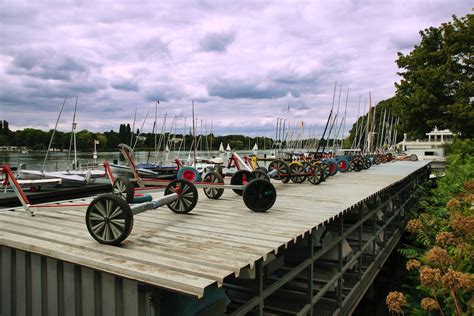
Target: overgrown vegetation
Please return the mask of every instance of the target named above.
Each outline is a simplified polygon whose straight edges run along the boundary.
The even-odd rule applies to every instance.
[[[472,140],[461,140],[457,139],[448,149],[450,153],[444,176],[437,181],[437,185],[434,189],[422,188],[422,197],[419,203],[419,207],[412,215],[412,219],[408,221],[406,228],[409,234],[399,252],[407,259],[406,264],[407,273],[403,281],[402,292],[391,292],[387,298],[387,305],[390,311],[397,314],[402,314],[409,311],[410,315],[428,315],[433,312],[442,315],[472,315],[474,311],[474,182],[474,157],[472,153]]]

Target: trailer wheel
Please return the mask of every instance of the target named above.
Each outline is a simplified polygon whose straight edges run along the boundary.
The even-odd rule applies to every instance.
[[[167,186],[164,192],[165,196],[176,192],[179,196],[177,200],[167,204],[169,209],[176,213],[183,214],[188,213],[196,206],[198,199],[198,193],[196,187],[189,181],[181,179],[177,179],[170,182]]]
[[[113,193],[118,196],[124,200],[128,203],[133,203],[134,197],[134,186],[131,182],[128,177],[119,177],[114,181],[113,188]]]
[[[231,178],[231,182],[230,180],[231,185],[245,185],[249,182],[255,179],[255,175],[251,172],[246,170],[238,170]],[[232,189],[236,194],[241,195],[243,194],[243,189]]]
[[[208,188],[203,188],[204,193],[208,198],[213,199],[219,199],[223,194],[225,189],[216,187],[217,188],[210,187]],[[210,172],[205,175],[203,182],[213,183],[217,184],[219,183],[224,185],[224,181],[222,177],[219,173],[215,172]]]
[[[269,181],[261,179],[254,179],[247,184],[243,192],[243,199],[246,206],[251,210],[255,212],[264,212],[271,208],[275,202],[277,193],[275,187]]]
[[[189,167],[185,166],[185,167],[180,168],[177,174],[177,179],[183,179],[192,182],[198,182],[201,180],[201,176],[198,170],[197,170],[193,167]]]
[[[315,164],[316,165],[311,165],[308,167],[310,172],[310,173],[307,177],[308,181],[311,183],[315,185],[319,184],[323,181],[323,177],[324,177],[323,171],[319,165]]]
[[[270,177],[266,174],[268,173],[263,171],[262,170],[258,168],[252,173],[256,176],[254,177],[258,179],[263,179],[269,181],[270,181]]]
[[[133,227],[133,213],[127,202],[118,196],[112,193],[107,193],[95,198],[91,203],[87,209],[85,219],[87,228],[91,236],[97,241],[104,244],[113,245],[117,245],[127,238],[131,232]]]

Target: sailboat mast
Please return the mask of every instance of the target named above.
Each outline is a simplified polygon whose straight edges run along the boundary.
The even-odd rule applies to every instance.
[[[73,170],[76,170],[77,168],[77,149],[76,134],[77,132],[76,113],[78,101],[78,96],[76,96],[76,100],[73,118],[73,138],[74,156],[74,165]]]
[[[370,149],[371,149],[370,153],[373,153],[374,151],[374,139],[375,139],[374,135],[376,124],[376,105],[374,105],[373,109],[372,126],[371,136]]]
[[[195,122],[195,116],[194,105],[194,101],[192,101],[192,108],[193,126],[193,154],[194,152],[193,160],[193,164],[196,169],[196,139]]]
[[[366,129],[366,146],[364,146],[364,153],[370,151],[369,145],[370,143],[370,135],[371,109],[371,94],[369,91],[369,106],[367,122]]]
[[[385,125],[385,121],[387,112],[387,109],[384,109],[383,119],[382,119],[380,132],[379,133],[379,144],[378,146],[381,150],[383,146],[383,141]]]
[[[75,128],[75,120],[77,107],[78,101],[78,97],[76,97],[75,107],[74,109],[72,126],[71,127],[71,132],[69,148],[68,153],[68,164],[71,160],[71,153],[73,144],[74,142],[74,151],[76,154],[76,147]],[[75,159],[73,162],[73,170],[77,169],[76,168],[75,162],[76,160],[76,156]]]
[[[184,117],[184,124],[183,139],[183,143],[184,151],[188,150],[186,148],[186,141],[185,143],[186,138],[187,128],[187,117]]]
[[[343,120],[342,126],[341,143],[341,148],[343,148],[344,135],[345,129],[346,119],[347,111],[348,101],[349,89],[347,89],[346,97],[346,101]]]
[[[143,121],[138,134],[135,141],[133,148],[134,149],[137,144],[138,141],[141,133],[142,133],[144,125],[148,117],[150,110],[148,109],[145,117]]]
[[[329,116],[322,135],[320,141],[318,142],[318,146],[316,152],[316,156],[321,146],[321,142],[325,136],[330,120],[331,120],[335,102],[335,98],[337,87],[337,82],[335,82],[335,84],[333,94],[332,106],[330,112]],[[326,140],[322,153],[323,153],[327,143],[327,141]]]
[[[45,168],[45,166],[48,156],[50,150],[54,137],[62,112],[67,98],[67,94],[64,99],[58,115],[54,130],[53,131],[48,147],[43,164],[42,169],[43,171]]]
[[[153,127],[154,137],[154,148],[155,154],[158,151],[157,146],[157,117],[158,119],[157,110],[158,104],[160,103],[158,99],[155,104],[155,118]]]
[[[360,112],[361,96],[359,96],[358,109],[356,121],[355,126],[355,132],[353,141],[351,145],[351,150],[354,149],[355,144],[357,139],[359,128],[359,118]]]
[[[130,146],[132,146],[133,142],[133,138],[135,131],[134,132],[136,119],[137,111],[137,107],[135,108],[134,119],[133,121],[131,133]]]

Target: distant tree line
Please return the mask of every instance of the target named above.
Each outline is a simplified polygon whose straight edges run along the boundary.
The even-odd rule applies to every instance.
[[[76,131],[76,144],[78,151],[92,151],[95,140],[99,141],[97,149],[103,151],[114,151],[121,142],[130,145],[132,141],[132,132],[130,124],[120,124],[118,132],[112,130],[105,132],[91,132],[87,130]],[[8,122],[3,120],[0,126],[0,146],[23,146],[31,148],[35,150],[47,150],[53,131],[54,130],[45,131],[38,129],[30,128],[14,131],[10,130]],[[217,150],[222,142],[225,147],[229,144],[232,149],[240,150],[252,148],[256,142],[260,149],[270,149],[273,144],[273,140],[268,137],[249,137],[242,135],[232,135],[218,136],[211,134],[201,136],[200,142],[198,137],[198,150]],[[191,133],[186,135],[180,134],[175,135],[166,133],[163,135],[157,134],[157,142],[160,146],[159,150],[164,150],[167,142],[170,150],[178,150],[182,140],[181,151],[191,151],[194,137]],[[142,133],[137,129],[134,134],[132,146],[137,141],[136,150],[154,150],[155,144],[155,134],[151,133]],[[56,131],[53,141],[52,147],[62,150],[68,150],[71,142],[71,132]],[[140,137],[138,141],[136,137],[139,133]],[[158,140],[162,138],[161,142]]]

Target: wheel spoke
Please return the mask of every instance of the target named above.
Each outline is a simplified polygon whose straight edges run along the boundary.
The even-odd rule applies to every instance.
[[[106,216],[109,217],[112,212],[112,209],[114,205],[113,201],[112,201],[108,199],[106,201]]]
[[[121,228],[122,230],[125,226],[125,219],[114,219],[109,221],[111,222],[109,223],[112,223],[117,226]]]
[[[95,208],[96,209],[97,209],[104,219],[106,216],[106,210],[104,208],[104,204],[103,206],[102,201],[100,201],[96,203]]]
[[[110,222],[109,221],[109,225],[108,225],[110,229],[113,239],[115,239],[119,237],[122,233],[122,231],[121,230],[117,228],[117,226],[113,224]]]
[[[104,219],[104,217],[100,216],[101,215],[93,212],[91,212],[89,216],[89,220],[92,221],[103,221]]]
[[[123,212],[120,211],[122,211],[120,207],[118,206],[116,206],[114,210],[113,210],[109,216],[109,219],[112,219],[118,216]]]
[[[105,224],[105,225],[103,233],[103,239],[105,240],[109,240],[110,238],[109,239],[110,235],[110,228],[108,224]]]
[[[105,224],[105,222],[103,221],[97,224],[92,226],[92,229],[95,234],[98,235],[103,231]]]
[[[186,208],[188,207],[192,204],[192,200],[188,199],[182,199],[182,201],[184,205]]]

